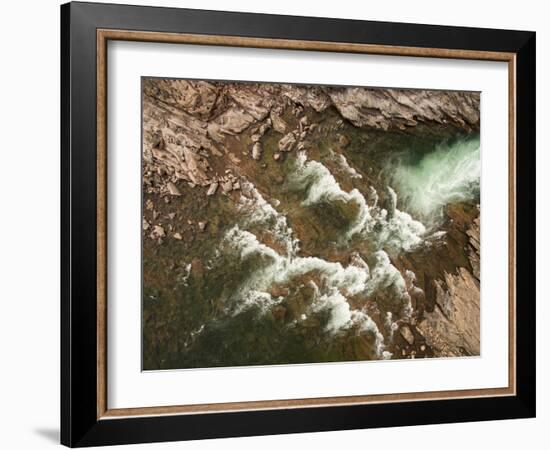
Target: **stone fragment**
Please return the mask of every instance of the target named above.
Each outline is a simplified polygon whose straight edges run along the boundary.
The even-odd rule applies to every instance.
[[[223,182],[222,182],[221,186],[224,193],[229,193],[233,188],[233,184],[231,180],[227,180]]]
[[[157,236],[159,237],[163,237],[165,236],[165,232],[164,228],[160,225],[155,225],[153,229],[153,233]]]
[[[174,183],[170,182],[167,183],[167,188],[170,194],[176,196],[180,196],[181,194],[181,193]]]
[[[296,139],[295,134],[291,132],[287,134],[279,141],[278,147],[279,145],[279,150],[283,152],[288,152],[292,150],[296,143]]]
[[[270,116],[272,125],[274,130],[284,135],[287,131],[287,125],[286,123],[276,112],[272,111]]]
[[[182,235],[178,232],[177,232],[173,234],[174,239],[178,240],[182,240]]]
[[[207,191],[207,196],[211,196],[215,194],[217,190],[218,186],[218,182],[214,182],[212,183],[211,183]]]
[[[198,226],[200,230],[200,231],[204,231],[205,230],[208,223],[207,221],[200,221],[198,222]]]
[[[273,155],[274,160],[277,161],[281,160],[282,157],[281,153],[277,152],[276,151]]]
[[[258,142],[256,142],[253,146],[252,151],[252,155],[253,159],[258,160],[262,159],[261,158],[262,152],[262,147],[260,143]]]

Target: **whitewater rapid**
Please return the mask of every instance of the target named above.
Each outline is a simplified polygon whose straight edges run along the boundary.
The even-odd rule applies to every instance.
[[[308,160],[304,152],[298,154],[295,169],[290,176],[293,187],[304,191],[303,208],[321,201],[335,201],[352,202],[357,205],[357,214],[345,233],[348,238],[358,235],[377,241],[377,250],[369,257],[370,265],[358,254],[354,254],[347,266],[320,258],[299,256],[300,242],[296,237],[285,215],[277,211],[274,206],[265,199],[252,183],[245,181],[239,207],[243,219],[241,223],[232,227],[225,235],[220,250],[227,257],[238,257],[242,262],[254,257],[254,269],[230,299],[228,308],[231,315],[237,315],[254,306],[261,313],[266,313],[285,299],[271,294],[272,287],[289,285],[295,280],[308,275],[315,279],[309,281],[314,293],[307,311],[297,321],[306,320],[310,315],[325,311],[329,314],[325,328],[326,332],[334,334],[353,328],[360,334],[371,337],[377,355],[381,358],[389,356],[384,350],[384,336],[376,324],[364,310],[351,308],[348,298],[358,296],[367,300],[383,290],[392,301],[385,305],[379,305],[382,310],[387,310],[385,332],[391,335],[396,320],[410,317],[412,310],[409,289],[406,281],[397,268],[392,265],[388,254],[382,247],[389,247],[401,250],[409,250],[421,244],[425,229],[423,225],[397,209],[395,192],[390,187],[390,211],[380,208],[376,191],[371,187],[369,198],[371,205],[359,190],[344,191],[326,166],[317,161]],[[259,240],[257,235],[247,229],[260,226],[262,233],[269,232],[285,251],[278,251]]]
[[[456,142],[437,145],[434,151],[425,153],[419,160],[410,161],[407,154],[390,163],[386,170],[391,174],[392,183],[400,194],[400,201],[410,211],[427,222],[432,223],[438,221],[442,216],[443,208],[450,203],[472,200],[479,196],[479,187],[481,172],[480,141],[478,136]]]
[[[327,261],[321,258],[281,255],[270,247],[260,242],[254,234],[236,225],[224,235],[223,249],[229,254],[236,255],[244,261],[252,257],[261,257],[263,261],[257,263],[257,268],[233,295],[232,314],[235,315],[252,306],[258,307],[263,314],[284,299],[280,297],[274,297],[268,292],[272,286],[286,285],[295,279],[308,274],[313,274],[321,280],[318,284],[310,281],[315,286],[314,295],[307,315],[321,311],[329,311],[329,318],[325,331],[336,333],[357,325],[359,332],[369,334],[373,337],[377,353],[381,357],[383,353],[383,337],[374,321],[364,311],[351,309],[347,296],[361,295],[366,298],[374,294],[381,288],[391,290],[400,303],[398,317],[409,317],[411,312],[411,298],[408,292],[406,283],[400,272],[392,265],[387,254],[383,251],[378,251],[375,255],[376,264],[370,270],[367,264],[344,266],[340,263]]]
[[[434,217],[450,202],[471,199],[479,188],[479,141],[474,140],[457,144],[453,149],[441,146],[415,164],[400,161],[393,169],[392,186],[386,186],[384,208],[380,203],[378,192],[370,185],[365,196],[359,189],[344,190],[329,169],[319,161],[308,159],[306,152],[299,152],[287,180],[287,188],[302,195],[301,207],[306,208],[322,202],[335,202],[352,203],[356,212],[343,233],[344,244],[353,247],[353,239],[368,240],[372,253],[365,260],[359,253],[353,252],[347,265],[317,257],[300,255],[300,243],[285,215],[276,209],[280,204],[277,199],[266,200],[251,182],[242,182],[242,194],[238,207],[242,220],[225,233],[217,253],[221,262],[231,257],[241,262],[250,261],[253,268],[226,304],[228,314],[234,316],[255,307],[259,314],[265,314],[286,299],[271,293],[282,291],[272,288],[290,286],[305,279],[313,294],[307,309],[295,322],[300,322],[322,312],[327,313],[324,328],[328,334],[336,334],[353,329],[357,333],[369,337],[376,354],[380,359],[392,357],[385,349],[393,334],[399,320],[410,318],[412,313],[411,296],[423,295],[423,291],[417,286],[415,273],[407,269],[403,274],[392,264],[389,253],[409,252],[443,237],[444,232],[430,229]],[[382,317],[377,325],[364,308],[353,308],[350,303],[350,298],[367,300],[375,298]],[[352,178],[361,178],[361,174],[351,167],[343,155],[332,152],[332,160],[337,163],[337,169]],[[270,247],[259,238],[267,233],[270,237],[269,241],[278,243],[277,249]],[[398,204],[406,206],[417,218],[398,208]]]
[[[372,204],[369,206],[365,197],[357,188],[348,192],[342,189],[340,185],[326,166],[316,160],[308,160],[305,152],[300,152],[296,160],[296,167],[291,175],[290,184],[292,189],[306,191],[306,196],[301,205],[307,206],[322,202],[335,202],[354,203],[357,207],[358,213],[346,231],[347,241],[357,235],[366,239],[373,243],[380,249],[386,247],[396,251],[410,251],[422,244],[427,228],[420,222],[414,219],[407,213],[396,208],[396,192],[388,186],[388,196],[394,200],[390,202],[390,210],[378,206],[378,193],[371,187]]]

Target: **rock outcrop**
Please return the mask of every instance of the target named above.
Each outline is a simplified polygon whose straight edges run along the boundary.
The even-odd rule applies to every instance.
[[[455,235],[450,237],[460,246],[464,245],[463,250],[466,256],[465,266],[457,267],[452,273],[444,269],[442,277],[431,281],[431,291],[434,298],[433,312],[425,311],[418,325],[418,330],[425,338],[426,342],[438,356],[453,356],[480,355],[480,227],[479,208],[472,208],[468,210],[457,205],[448,211]],[[463,238],[461,242],[457,237],[459,233]]]
[[[418,324],[418,329],[424,336],[428,344],[441,356],[480,355],[480,306],[479,283],[467,269],[461,267],[456,274],[446,274],[444,281],[436,282],[436,307],[432,313],[424,313],[424,319]]]
[[[342,116],[358,127],[388,130],[394,128],[403,129],[416,126],[420,122],[435,122],[441,124],[451,124],[457,127],[468,131],[479,128],[479,93],[394,89],[377,89],[349,88],[331,88],[327,91],[331,100]]]

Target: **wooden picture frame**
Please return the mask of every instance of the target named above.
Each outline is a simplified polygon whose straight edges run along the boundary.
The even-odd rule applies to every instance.
[[[61,253],[61,442],[69,447],[335,430],[376,427],[535,417],[535,33],[529,32],[237,13],[85,3],[76,2],[61,6],[61,143],[61,202],[62,206]],[[509,258],[509,382],[506,388],[377,395],[209,404],[197,406],[183,405],[126,409],[110,409],[107,404],[106,322],[107,224],[106,220],[107,122],[106,111],[107,43],[111,40],[196,44],[205,45],[426,57],[491,60],[508,62],[509,72]]]

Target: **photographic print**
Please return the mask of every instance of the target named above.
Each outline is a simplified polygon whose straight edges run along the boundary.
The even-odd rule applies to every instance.
[[[142,77],[142,369],[149,370],[480,356],[480,92],[475,92],[177,79]]]

